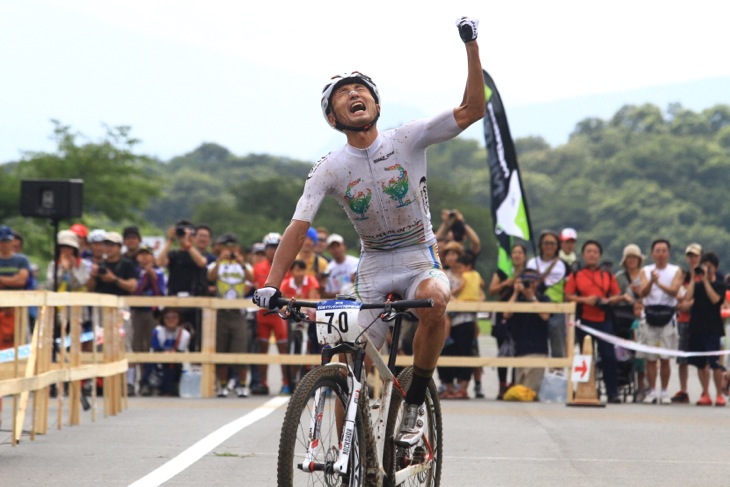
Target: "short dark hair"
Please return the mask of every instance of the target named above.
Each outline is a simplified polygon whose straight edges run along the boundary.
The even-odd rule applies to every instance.
[[[598,247],[599,251],[599,252],[602,256],[603,251],[602,246],[598,241],[594,240],[588,240],[582,245],[581,249],[581,253],[583,253],[588,245],[594,245]]]
[[[306,262],[300,259],[296,259],[296,261],[295,259],[290,267],[290,270],[298,269],[302,269],[306,270]]]
[[[210,233],[211,237],[213,236],[213,232],[211,228],[206,224],[199,224],[194,226],[196,233],[201,229],[205,229],[206,230]]]
[[[670,242],[666,239],[662,238],[661,238],[654,240],[651,244],[651,251],[653,251],[656,245],[657,245],[661,243],[665,243],[667,246],[669,250],[671,250],[671,246]]]
[[[474,264],[474,258],[471,254],[467,253],[465,253],[458,257],[457,262],[466,265],[473,266]]]
[[[715,268],[719,268],[719,259],[715,253],[711,252],[708,252],[703,254],[700,260],[700,263],[704,263],[708,262],[712,264]]]

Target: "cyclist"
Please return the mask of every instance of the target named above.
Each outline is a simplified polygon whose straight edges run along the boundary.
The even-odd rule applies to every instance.
[[[442,269],[431,221],[426,184],[426,150],[428,146],[454,138],[469,126],[483,117],[485,109],[485,92],[477,42],[478,20],[463,17],[457,21],[457,27],[466,47],[468,70],[466,89],[461,105],[429,119],[413,121],[401,127],[383,132],[378,131],[377,124],[380,113],[380,98],[378,90],[371,78],[357,71],[333,77],[324,88],[321,100],[322,111],[328,124],[346,135],[347,143],[342,149],[331,152],[315,164],[309,174],[291,222],[285,231],[273,261],[266,285],[255,292],[254,302],[262,307],[274,308],[274,299],[281,296],[278,287],[297,254],[325,195],[333,196],[344,209],[359,234],[362,244],[360,265],[356,275],[355,293],[362,302],[380,301],[392,291],[408,299],[433,299],[434,307],[417,309],[419,324],[414,340],[413,379],[406,395],[403,420],[395,442],[402,446],[414,446],[422,436],[419,412],[445,339],[444,317],[450,294],[449,283]],[[389,325],[379,321],[367,330],[369,338],[378,349],[384,344]],[[360,314],[360,326],[374,322],[379,311],[362,310]]]

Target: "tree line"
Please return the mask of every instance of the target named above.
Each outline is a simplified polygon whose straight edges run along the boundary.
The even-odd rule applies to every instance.
[[[624,244],[638,243],[646,254],[653,238],[668,238],[674,245],[674,261],[680,261],[685,245],[697,241],[720,256],[721,266],[730,270],[730,210],[721,199],[730,180],[730,106],[720,104],[697,113],[675,104],[664,110],[652,104],[623,106],[609,119],[588,118],[578,122],[567,143],[553,148],[540,137],[518,138],[515,142],[534,233],[571,226],[578,230],[579,240],[598,239],[604,246],[604,258],[618,262]],[[91,228],[118,229],[136,223],[145,235],[162,235],[167,227],[181,218],[208,224],[216,234],[234,231],[244,245],[253,244],[269,231],[283,231],[289,221],[308,172],[315,161],[303,161],[261,154],[238,156],[216,143],[205,143],[188,153],[164,162],[139,153],[130,127],[106,127],[106,136],[93,142],[57,120],[53,122],[54,153],[28,152],[18,161],[0,166],[0,220],[23,233],[28,255],[41,266],[51,258],[53,236],[48,221],[20,218],[20,180],[36,178],[84,179],[84,223]],[[439,225],[441,208],[458,208],[482,239],[484,251],[477,266],[487,281],[496,267],[496,246],[492,232],[487,154],[481,141],[459,138],[429,148],[429,192],[434,227]],[[328,198],[313,223],[343,235],[351,248],[355,248],[357,235],[337,203]]]

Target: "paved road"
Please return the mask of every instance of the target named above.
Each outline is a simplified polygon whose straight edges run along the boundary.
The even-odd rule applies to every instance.
[[[599,409],[568,408],[560,404],[530,403],[507,403],[489,399],[444,402],[445,441],[444,486],[525,485],[567,486],[651,485],[726,485],[730,460],[726,454],[730,412],[724,408],[702,408],[690,405],[657,406],[638,404],[621,404]],[[16,448],[9,445],[8,401],[3,414],[3,428],[0,432],[0,477],[2,485],[96,486],[161,485],[154,472],[170,462],[189,466],[166,482],[165,486],[270,486],[275,484],[278,437],[285,407],[266,406],[267,398],[233,398],[219,399],[131,398],[128,409],[117,417],[101,418],[93,425],[86,412],[80,426],[55,429],[31,442],[26,436]],[[203,447],[198,461],[181,460],[178,455],[223,426],[230,425]],[[261,411],[269,415],[242,427],[242,422],[230,424],[240,418]]]

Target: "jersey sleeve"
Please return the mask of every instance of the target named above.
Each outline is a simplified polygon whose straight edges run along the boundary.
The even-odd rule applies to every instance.
[[[453,109],[451,109],[441,113],[438,115],[429,119],[418,120],[410,123],[405,126],[413,129],[415,133],[416,147],[422,149],[434,144],[440,143],[451,139],[459,135],[463,130],[457,125]]]
[[[325,174],[326,170],[322,168],[326,163],[328,159],[326,156],[313,166],[308,175],[305,183],[303,192],[297,203],[295,211],[292,219],[301,221],[312,222],[322,202],[328,191]]]

